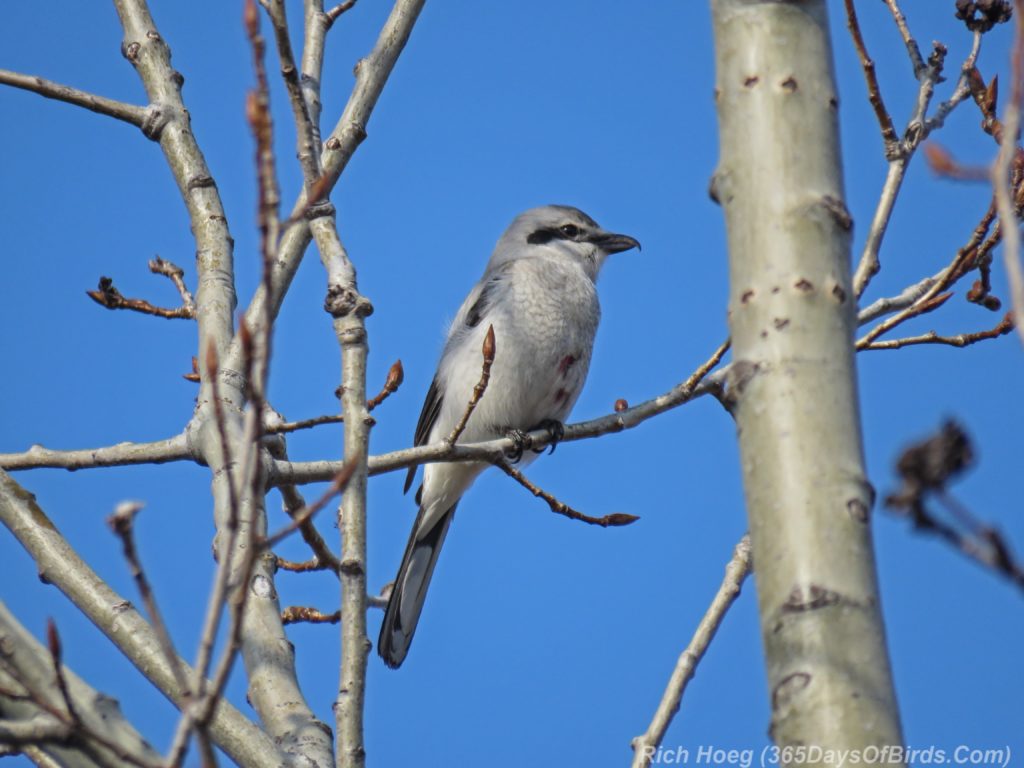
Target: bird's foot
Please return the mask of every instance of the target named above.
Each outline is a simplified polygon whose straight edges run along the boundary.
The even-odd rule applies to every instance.
[[[549,438],[547,446],[538,449],[530,448],[537,454],[543,453],[546,447],[550,447],[549,453],[553,453],[558,443],[562,440],[565,430],[563,422],[553,419],[545,419],[529,431],[544,429],[549,432]]]
[[[513,464],[518,463],[521,459],[525,450],[532,447],[532,442],[528,433],[516,428],[510,428],[505,432],[505,437],[513,441],[513,446],[507,450],[505,454],[507,459]]]

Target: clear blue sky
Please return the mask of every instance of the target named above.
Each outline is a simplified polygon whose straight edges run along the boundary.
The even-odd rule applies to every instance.
[[[722,215],[706,194],[717,153],[710,21],[706,2],[527,1],[512,3],[430,0],[335,197],[341,233],[377,311],[370,320],[370,389],[378,387],[396,357],[405,363],[406,383],[377,413],[373,452],[407,447],[450,318],[509,220],[525,207],[551,202],[579,205],[607,227],[639,238],[645,249],[612,257],[599,284],[604,310],[591,375],[573,419],[604,415],[620,397],[639,403],[682,380],[725,337],[726,263]],[[494,472],[480,480],[459,508],[409,660],[397,673],[370,657],[366,747],[371,765],[622,765],[630,759],[629,740],[646,727],[673,665],[715,590],[732,547],[746,528],[733,424],[716,402],[702,399],[626,433],[564,446],[529,469],[533,479],[592,515],[625,510],[643,518],[627,530],[597,530],[562,518]],[[182,379],[196,350],[193,324],[104,311],[84,295],[105,274],[126,294],[173,304],[171,286],[146,271],[155,253],[181,264],[194,287],[193,244],[182,204],[158,148],[129,126],[30,94],[0,88],[0,150],[4,275],[0,451],[21,451],[34,442],[69,449],[176,434],[190,416],[196,387]],[[875,526],[884,609],[907,742],[915,746],[1011,746],[1021,755],[1024,615],[1020,591],[880,511]],[[862,354],[858,359],[868,466],[880,495],[894,487],[892,464],[901,447],[955,415],[975,438],[980,462],[955,493],[1024,552],[1020,460],[1022,349],[1015,336],[961,350],[931,347]],[[206,469],[179,464],[76,473],[41,471],[17,474],[74,545],[123,595],[137,597],[104,516],[126,497],[147,501],[137,527],[144,559],[183,653],[192,659],[212,569],[209,477]],[[153,2],[154,16],[186,80],[184,96],[230,217],[243,306],[257,281],[252,144],[243,119],[244,93],[253,81],[237,2],[179,2]],[[7,0],[0,25],[0,64],[129,101],[144,98],[135,73],[119,53],[121,32],[110,4]],[[701,665],[664,744],[756,749],[766,744],[769,711],[753,587],[750,582]],[[166,749],[174,723],[173,710],[54,589],[38,583],[32,563],[9,536],[0,534],[1,596],[37,635],[53,615],[64,633],[67,663],[112,696],[158,749]],[[948,262],[987,206],[987,189],[936,179],[918,157],[909,175],[869,298],[890,294]],[[299,273],[278,323],[271,393],[274,405],[292,419],[333,411],[339,375],[337,346],[322,306],[325,279],[314,253]],[[848,200],[858,253],[885,170],[880,140],[842,17],[833,20]],[[349,91],[353,63],[368,51],[390,4],[364,0],[331,31],[324,86],[324,127],[332,126]],[[396,473],[371,482],[369,580],[374,590],[393,578],[415,510]],[[881,3],[858,3],[890,108],[902,128],[916,89],[904,49]],[[308,701],[327,723],[337,683],[338,628],[302,626],[290,629]],[[919,40],[947,43],[952,80],[971,40],[946,0],[906,0],[905,9]],[[937,138],[965,162],[987,163],[995,150],[968,104]],[[331,575],[279,575],[282,601],[335,609],[338,585]],[[999,317],[964,301],[961,291],[942,311],[912,328],[956,332],[988,328]],[[290,117],[281,87],[273,92],[285,200],[298,190]],[[333,425],[289,438],[293,459],[339,457],[342,429]],[[1006,69],[1011,31],[1004,26],[988,36],[980,64],[986,76]],[[247,713],[242,675],[235,673],[230,698]],[[1006,297],[1001,265],[996,263],[996,294]],[[320,530],[336,542],[330,517],[323,515]],[[296,541],[283,554],[303,555]]]

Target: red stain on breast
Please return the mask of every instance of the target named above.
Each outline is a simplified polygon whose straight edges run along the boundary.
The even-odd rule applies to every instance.
[[[562,376],[566,376],[569,370],[577,361],[577,357],[571,354],[564,357],[559,364],[559,371]]]
[[[560,404],[566,401],[568,397],[568,391],[563,388],[559,388],[556,392],[554,396],[554,400],[556,404]]]

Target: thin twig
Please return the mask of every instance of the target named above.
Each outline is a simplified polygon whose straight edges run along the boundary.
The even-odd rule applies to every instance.
[[[898,139],[891,116],[885,106],[876,75],[874,62],[868,53],[859,24],[854,5],[854,0],[844,0],[847,15],[848,25],[856,50],[860,60],[867,86],[869,101],[875,112],[881,130],[883,141],[887,149],[897,143]]]
[[[51,617],[47,621],[47,641],[57,686],[66,709],[66,715],[72,726],[76,728],[84,727],[81,717],[77,711],[72,699],[62,665],[62,644],[55,623]]]
[[[343,2],[339,3],[325,12],[325,15],[328,20],[328,28],[343,14],[354,7],[358,0],[344,0]]]
[[[351,462],[345,462],[329,486],[317,501],[303,509],[292,513],[292,521],[264,539],[261,545],[265,548],[270,549],[277,545],[282,540],[308,522],[337,495],[343,493],[355,470],[355,464]]]
[[[327,414],[321,416],[290,422],[282,422],[267,424],[264,429],[266,434],[285,434],[326,424],[343,423],[344,419],[342,414]]]
[[[282,623],[286,625],[295,623],[336,624],[340,622],[341,618],[341,613],[340,609],[329,614],[326,614],[312,607],[304,606],[290,606],[281,612]]]
[[[943,270],[935,275],[927,277],[907,287],[899,294],[878,299],[868,306],[858,312],[858,326],[864,325],[876,319],[906,308],[913,305],[919,299],[934,285],[940,280],[945,271]]]
[[[289,433],[326,424],[343,423],[345,417],[341,414],[328,414],[292,422],[275,421],[266,423],[264,427],[264,434],[280,434]],[[404,379],[404,375],[401,360],[397,360],[391,367],[382,390],[375,396],[367,401],[367,410],[372,411],[381,404],[392,394],[397,391]]]
[[[400,359],[395,361],[390,368],[384,384],[381,391],[375,396],[367,400],[367,410],[371,412],[385,401],[391,394],[395,393],[404,381],[404,370]]]
[[[534,484],[519,470],[502,460],[494,462],[496,466],[533,494],[547,502],[552,512],[582,522],[603,527],[616,527],[628,525],[639,519],[636,515],[624,513],[613,513],[598,517],[589,516],[570,507]]]
[[[120,120],[141,128],[147,118],[147,110],[143,107],[111,99],[47,80],[41,77],[0,69],[0,83],[36,93],[44,97],[79,106],[94,112]]]
[[[904,131],[904,138],[896,144],[886,141],[886,156],[889,162],[887,173],[854,275],[853,286],[857,299],[862,296],[871,280],[881,269],[880,250],[909,164],[916,150],[932,131],[941,127],[949,113],[970,94],[970,77],[980,50],[981,35],[975,35],[971,51],[961,66],[961,74],[952,96],[940,105],[933,118],[927,119],[927,112],[936,86],[941,80],[946,52],[945,47],[936,42],[927,63],[922,58],[920,52],[907,27],[906,22],[895,0],[886,0],[903,37],[919,84],[915,107]],[[852,11],[852,0],[847,0],[848,11]],[[869,78],[869,99],[872,99],[871,82]],[[883,141],[886,135],[883,121]],[[866,56],[866,48],[861,59]]]
[[[135,545],[133,530],[135,516],[144,506],[139,502],[121,502],[107,521],[108,525],[121,540],[124,556],[143,602],[163,653],[183,697],[187,702],[191,695],[190,687],[168,629],[156,600],[155,594],[145,573]]]
[[[937,176],[956,181],[968,181],[973,182],[980,181],[991,182],[991,170],[987,167],[962,164],[956,160],[950,152],[936,142],[930,141],[923,145],[925,159],[929,167]]]
[[[130,298],[123,296],[113,283],[112,277],[102,276],[99,280],[97,289],[86,291],[87,295],[100,305],[112,310],[124,309],[169,319],[195,319],[195,307],[185,305],[174,308],[167,308],[156,306],[143,299]]]
[[[1021,119],[1021,106],[1024,75],[1024,0],[1015,0],[1015,31],[1011,62],[1011,96],[1004,112],[1002,138],[998,158],[992,169],[992,178],[1004,242],[1003,256],[1010,288],[1011,303],[1017,329],[1022,341],[1024,341],[1024,269],[1021,264],[1020,233],[1017,212],[1011,192],[1011,167],[1018,153],[1017,142]]]
[[[305,561],[294,561],[276,555],[276,564],[277,568],[290,572],[298,573],[315,572],[326,570],[336,570],[321,558],[317,556]]]
[[[972,93],[971,85],[972,77],[976,72],[975,65],[979,55],[983,36],[980,31],[975,31],[971,50],[961,67],[961,72],[953,92],[950,98],[940,103],[932,116],[925,121],[924,132],[925,136],[942,127],[946,119],[953,110]]]
[[[1013,313],[1008,313],[1001,322],[990,330],[946,336],[942,336],[933,331],[915,336],[883,341],[875,341],[858,348],[868,350],[891,350],[913,345],[930,344],[937,344],[958,347],[965,347],[983,340],[993,339],[1009,333],[1013,330],[1014,324]]]
[[[284,81],[292,109],[294,122],[296,127],[297,152],[307,192],[320,175],[319,152],[318,140],[309,108],[303,93],[290,39],[284,0],[260,0],[267,12],[272,24],[279,56],[281,74]]]
[[[278,558],[278,565],[286,570],[298,571],[303,570],[329,570],[338,575],[340,571],[340,562],[315,527],[311,519],[307,519],[300,524],[299,531],[302,537],[314,554],[312,562],[316,564],[316,568],[291,568],[281,563],[291,563]],[[306,504],[302,496],[294,486],[283,486],[279,489],[282,495],[286,512],[294,519],[306,509]]]
[[[194,299],[184,282],[184,270],[173,263],[158,256],[148,262],[149,270],[155,274],[162,274],[173,282],[182,299],[183,306],[188,308],[194,315],[195,305]]]
[[[860,350],[866,349],[880,335],[910,319],[936,310],[948,301],[953,296],[953,292],[935,293],[937,286],[933,286],[924,296],[908,308],[881,322],[855,342],[855,349]]]
[[[951,262],[939,274],[927,279],[931,284],[908,306],[878,324],[857,341],[857,349],[865,348],[881,335],[889,331],[911,318],[935,309],[948,298],[950,294],[940,294],[966,274],[966,268],[974,265],[987,245],[987,236],[996,214],[994,207],[990,206],[972,233],[966,244],[958,250]]]
[[[915,77],[920,78],[925,66],[919,47],[911,34],[904,16],[896,0],[883,0],[889,9],[894,19],[906,46],[913,68]]]
[[[644,734],[633,739],[632,746],[634,753],[632,768],[647,768],[652,762],[668,727],[678,710],[687,685],[720,626],[728,610],[739,595],[743,583],[751,569],[751,548],[749,535],[744,535],[734,549],[732,557],[725,569],[725,577],[686,649],[681,653],[651,722]]]
[[[340,563],[310,519],[301,524],[299,530],[302,537],[313,553],[313,559],[305,563],[294,563],[277,556],[277,568],[298,572],[313,570],[330,570],[338,576],[340,572]],[[283,485],[279,487],[285,512],[293,518],[307,508],[305,499],[294,485]],[[287,460],[287,449],[283,440],[269,442],[268,447],[269,452],[275,459]]]
[[[63,451],[50,449],[37,445],[22,453],[0,454],[0,467],[8,472],[40,468],[59,468],[71,471],[101,467],[146,464],[157,464],[174,461],[193,460],[185,434],[180,434],[171,438],[147,443],[136,443],[126,442],[104,447]]]
[[[454,445],[465,429],[474,410],[486,391],[489,382],[491,368],[494,360],[496,349],[493,325],[489,325],[482,347],[482,362],[480,379],[474,387],[466,408],[461,418],[445,441],[450,444]]]

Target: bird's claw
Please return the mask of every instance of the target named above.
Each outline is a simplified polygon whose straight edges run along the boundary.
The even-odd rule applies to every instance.
[[[563,422],[553,419],[545,419],[530,431],[538,429],[546,429],[549,433],[549,438],[546,446],[539,449],[531,448],[535,453],[541,454],[549,445],[550,449],[549,454],[553,454],[558,443],[562,440],[565,430]]]
[[[513,441],[513,446],[508,449],[505,454],[510,463],[515,464],[520,461],[526,448],[531,447],[531,441],[527,432],[513,428],[509,428],[504,436]]]

